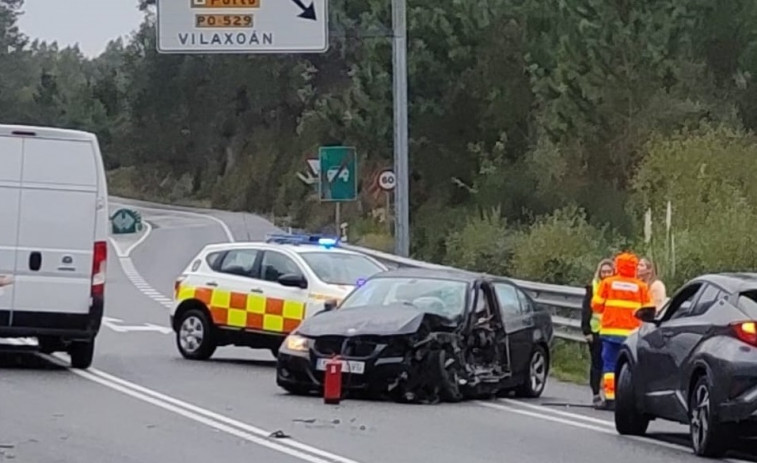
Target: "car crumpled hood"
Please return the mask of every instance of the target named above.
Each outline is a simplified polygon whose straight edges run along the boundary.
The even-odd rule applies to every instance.
[[[425,318],[434,315],[425,313],[414,307],[403,304],[396,304],[388,306],[355,308],[351,309],[339,309],[329,312],[324,312],[305,320],[297,330],[298,334],[310,337],[326,336],[389,335],[397,335],[410,334],[416,332]]]

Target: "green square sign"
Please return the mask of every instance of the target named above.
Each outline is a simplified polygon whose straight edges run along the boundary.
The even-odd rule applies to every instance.
[[[355,201],[357,197],[357,164],[356,149],[352,147],[331,146],[319,148],[319,188],[320,200],[326,202],[340,202]]]

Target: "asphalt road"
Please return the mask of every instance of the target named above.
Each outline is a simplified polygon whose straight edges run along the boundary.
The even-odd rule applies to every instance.
[[[276,228],[256,216],[218,212],[175,211],[153,206],[140,209],[150,225],[144,235],[118,238],[112,242],[109,259],[105,325],[99,338],[93,369],[86,371],[67,370],[65,355],[48,356],[15,352],[0,354],[0,462],[78,462],[85,461],[191,463],[222,459],[228,463],[258,461],[271,462],[408,463],[422,461],[469,463],[499,461],[510,456],[523,463],[561,462],[606,463],[610,454],[615,463],[700,462],[687,447],[684,427],[661,422],[651,424],[652,438],[632,439],[616,435],[610,414],[582,407],[590,401],[588,388],[551,381],[543,398],[535,401],[504,400],[428,406],[349,400],[338,406],[324,405],[320,399],[289,396],[275,386],[272,355],[268,352],[232,347],[220,348],[210,362],[193,362],[181,359],[167,326],[173,280],[199,248],[207,243],[237,239],[258,239]],[[757,456],[739,455],[730,458],[757,461]],[[268,437],[277,431],[287,437]]]

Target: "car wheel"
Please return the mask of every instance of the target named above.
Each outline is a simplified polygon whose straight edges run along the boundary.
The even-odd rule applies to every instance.
[[[711,458],[718,458],[723,456],[728,449],[729,441],[724,425],[718,422],[717,417],[713,412],[711,397],[712,386],[708,374],[699,378],[690,395],[689,413],[690,421],[690,436],[693,449],[696,455]]]
[[[68,348],[68,352],[71,358],[71,366],[76,369],[86,369],[90,367],[93,361],[94,353],[95,340],[93,339],[87,341],[74,341]]]
[[[628,363],[624,363],[621,369],[616,390],[616,397],[614,415],[616,430],[622,435],[635,435],[640,436],[645,434],[649,425],[650,420],[647,416],[640,412],[637,406],[633,382],[632,372]]]
[[[176,334],[177,347],[184,358],[195,360],[206,360],[210,358],[215,351],[217,346],[213,334],[213,326],[205,312],[196,309],[192,309],[184,313],[181,317],[178,323],[179,328]]]
[[[545,348],[539,344],[534,347],[529,360],[529,365],[525,381],[515,390],[517,397],[536,398],[541,396],[545,388],[549,372],[549,361]]]

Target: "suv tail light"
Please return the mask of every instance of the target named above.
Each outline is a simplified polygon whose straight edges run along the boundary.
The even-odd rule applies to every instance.
[[[107,243],[104,241],[97,241],[94,245],[93,262],[92,273],[91,294],[93,297],[97,296],[101,297],[104,295],[105,275],[107,256]]]
[[[744,322],[733,325],[734,330],[737,338],[744,342],[757,347],[757,322]]]

